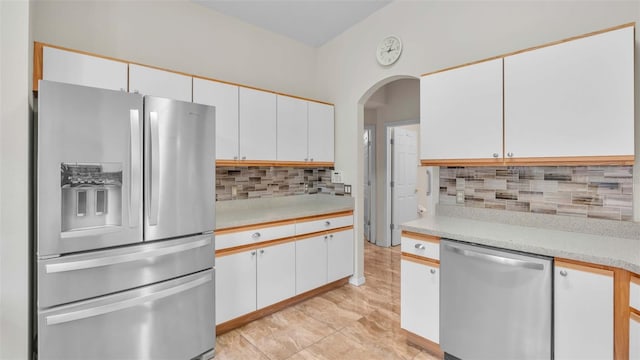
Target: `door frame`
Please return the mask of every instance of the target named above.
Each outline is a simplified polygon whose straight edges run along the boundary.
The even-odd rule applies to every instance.
[[[392,122],[384,122],[385,131],[384,134],[385,138],[384,140],[386,151],[385,161],[384,163],[386,176],[385,177],[385,200],[383,205],[385,216],[385,235],[383,244],[377,243],[379,245],[386,247],[391,247],[392,241],[392,232],[390,226],[392,222],[392,194],[393,190],[390,185],[392,178],[392,168],[393,166],[392,161],[393,157],[391,140],[390,137],[390,131],[392,128],[410,125],[420,125],[420,119],[411,119]],[[420,142],[420,130],[417,134],[418,138]]]
[[[376,179],[377,168],[376,157],[376,124],[365,124],[364,130],[370,130],[369,160],[368,168],[369,172],[368,176],[371,183],[369,186],[370,191],[369,200],[369,218],[370,222],[369,229],[369,242],[375,245],[377,240],[376,231],[377,220],[376,218],[377,200],[376,191],[375,191],[377,182]]]

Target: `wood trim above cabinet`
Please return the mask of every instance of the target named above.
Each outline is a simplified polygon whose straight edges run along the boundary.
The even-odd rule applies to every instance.
[[[476,166],[572,166],[601,165],[634,165],[635,159],[635,155],[615,155],[611,156],[587,156],[565,157],[541,157],[484,159],[445,159],[433,160],[425,159],[421,160],[421,166],[467,166],[471,167]]]
[[[401,237],[405,237],[417,240],[425,241],[434,243],[439,244],[441,238],[437,236],[430,235],[403,230],[401,234]]]
[[[440,268],[440,261],[436,259],[429,258],[409,253],[403,252],[401,254],[401,259],[404,260],[409,261],[423,265]]]
[[[617,30],[628,27],[635,27],[635,22],[631,22],[608,28],[599,30],[592,32],[563,39],[547,43],[540,45],[519,50],[491,57],[458,65],[422,74],[421,77],[427,76],[455,69],[473,65],[484,62],[508,57],[522,53],[560,44],[563,43],[604,33]]]
[[[633,283],[640,286],[640,275],[638,275],[631,273],[630,280]]]
[[[224,249],[215,252],[215,257],[221,257],[235,254],[243,252],[265,248],[291,242],[294,242],[298,239],[294,236],[272,240],[255,243],[248,244]]]
[[[633,308],[630,309],[630,313],[629,315],[631,320],[633,320],[636,322],[640,323],[640,310],[637,310]]]
[[[554,266],[558,266],[571,269],[603,275],[611,277],[614,277],[614,268],[608,266],[596,264],[588,263],[580,261],[562,258],[555,258]]]
[[[297,161],[259,160],[216,160],[215,166],[218,167],[226,166],[227,167],[241,167],[252,166],[295,167],[329,167],[334,168],[334,162],[311,162]]]
[[[353,225],[342,227],[328,230],[324,230],[316,232],[303,234],[301,235],[297,235],[295,236],[296,240],[303,240],[315,237],[324,235],[328,235],[344,231],[353,229]]]

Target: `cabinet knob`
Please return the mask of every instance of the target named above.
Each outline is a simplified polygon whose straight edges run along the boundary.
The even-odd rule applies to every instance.
[[[328,236],[325,235],[324,238],[325,242],[328,238]]]
[[[508,153],[507,154],[508,157],[512,157],[515,155],[511,152],[510,152]]]
[[[499,154],[498,153],[494,153],[491,155],[495,158],[498,158]]]
[[[415,244],[415,248],[417,249],[424,250],[427,248],[422,244]]]
[[[305,158],[304,161],[307,162],[308,160],[308,158]]]
[[[252,234],[252,238],[258,238],[262,235],[258,232],[256,232]]]
[[[313,162],[315,160],[312,158],[310,158],[310,161]]]
[[[332,233],[330,236],[331,239],[334,237]]]
[[[566,277],[568,274],[569,273],[565,270],[560,270],[560,275],[564,277]]]
[[[233,158],[234,160],[238,160],[238,156],[234,156]]]
[[[246,156],[242,156],[242,160],[246,160]]]
[[[433,274],[437,273],[436,272],[436,270],[434,269],[430,269],[430,273]]]
[[[256,255],[256,251],[255,250],[251,252],[251,255],[254,256]]]
[[[330,226],[331,225],[330,221],[325,221],[325,226]]]
[[[263,250],[262,248],[260,251],[260,254],[264,254],[265,252],[264,248]]]

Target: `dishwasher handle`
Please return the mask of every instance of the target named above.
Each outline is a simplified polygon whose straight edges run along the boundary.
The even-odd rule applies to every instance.
[[[544,270],[544,264],[511,258],[464,249],[459,248],[454,246],[443,244],[442,246],[447,250],[460,255],[464,256],[478,259],[490,262],[514,267],[525,268],[535,270]]]

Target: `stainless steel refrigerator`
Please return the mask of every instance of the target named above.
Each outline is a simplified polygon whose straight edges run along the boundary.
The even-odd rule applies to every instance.
[[[212,357],[215,346],[214,282],[215,136],[214,107],[161,98],[45,81],[41,81],[39,87],[37,121],[37,166],[35,276],[36,299],[34,324],[36,356],[41,359],[187,359]]]

